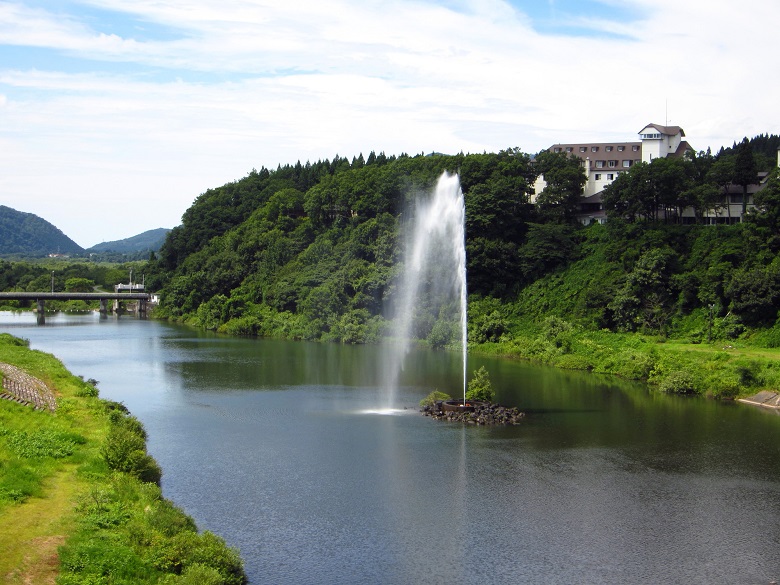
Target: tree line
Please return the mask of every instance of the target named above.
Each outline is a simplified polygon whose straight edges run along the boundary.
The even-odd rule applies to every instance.
[[[159,253],[135,271],[146,275],[147,289],[162,292],[158,316],[228,333],[361,343],[376,341],[389,331],[384,308],[396,298],[406,233],[413,217],[415,200],[430,193],[442,171],[459,172],[466,203],[466,235],[470,341],[483,342],[509,338],[520,329],[538,326],[550,315],[593,330],[647,331],[698,337],[739,335],[752,328],[773,328],[777,315],[774,306],[780,298],[780,190],[775,170],[742,224],[731,226],[678,225],[682,209],[691,205],[700,219],[717,204],[726,184],[749,184],[774,161],[769,154],[778,137],[762,135],[715,154],[704,152],[632,166],[602,194],[610,218],[606,226],[581,226],[576,217],[585,177],[579,159],[545,151],[532,156],[516,148],[481,154],[387,156],[383,153],[253,170],[244,178],[203,192],[184,214],[182,224],[171,231]],[[27,272],[11,263],[0,264],[0,285],[6,290],[49,289],[51,272],[42,267]],[[419,311],[414,323],[414,335],[436,346],[457,342],[444,316]],[[70,277],[82,277],[107,286],[127,279],[127,264],[113,273],[57,272],[58,288]],[[543,173],[547,185],[531,204],[534,180]]]

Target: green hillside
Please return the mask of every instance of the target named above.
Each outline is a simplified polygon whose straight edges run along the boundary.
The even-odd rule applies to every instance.
[[[34,214],[21,212],[5,206],[0,205],[0,255],[18,255],[39,257],[54,253],[65,254],[79,254],[84,251],[81,247],[50,223]]]
[[[534,158],[514,148],[497,153],[390,157],[374,155],[254,171],[243,179],[203,193],[169,235],[157,258],[147,266],[147,283],[163,292],[158,315],[227,333],[360,343],[377,341],[390,330],[383,311],[396,297],[404,240],[415,198],[429,193],[443,170],[459,172],[466,202],[470,344],[566,367],[588,369],[653,380],[653,371],[662,372],[658,355],[632,354],[628,362],[603,363],[616,355],[614,343],[632,345],[640,338],[697,344],[780,346],[780,328],[776,328],[780,286],[780,184],[776,171],[745,223],[731,226],[678,225],[673,212],[688,204],[701,211],[717,203],[712,168],[736,155],[702,153],[674,161],[664,159],[635,165],[606,197],[610,219],[607,225],[582,226],[573,219],[582,183],[577,161],[544,152]],[[451,316],[426,312],[427,300],[422,300],[413,318],[415,335],[435,347],[458,344]],[[531,205],[531,186],[540,172],[549,184]],[[745,391],[744,375],[738,382],[718,388],[716,393],[729,394]],[[663,205],[657,221],[648,213],[649,205]]]
[[[87,252],[101,253],[102,252],[112,252],[126,254],[141,252],[147,252],[147,256],[150,251],[158,251],[162,245],[167,235],[170,230],[165,228],[156,228],[126,239],[99,243],[87,249]]]

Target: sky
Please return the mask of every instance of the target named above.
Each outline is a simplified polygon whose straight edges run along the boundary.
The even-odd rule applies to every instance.
[[[775,28],[780,19],[780,2],[769,0],[495,0],[0,0],[0,204],[47,219],[83,247],[129,237],[150,229],[176,226],[196,197],[207,190],[245,177],[252,169],[378,152],[393,154],[493,152],[514,146],[533,154],[557,142],[636,141],[638,132],[648,123],[679,125],[695,150],[717,149],[762,133],[780,133],[780,78],[777,74]]]

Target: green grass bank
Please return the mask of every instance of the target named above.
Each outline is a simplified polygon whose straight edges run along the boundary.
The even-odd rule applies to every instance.
[[[615,333],[608,331],[589,331],[556,317],[548,317],[540,326],[513,332],[510,338],[472,345],[472,351],[526,360],[565,369],[582,370],[646,382],[659,391],[686,394],[694,394],[723,399],[732,399],[752,395],[762,390],[780,391],[780,349],[756,347],[745,340],[721,340],[710,343],[695,343],[636,333]]]
[[[146,453],[146,433],[141,424],[122,404],[99,399],[95,381],[86,381],[68,372],[55,356],[30,349],[26,341],[0,333],[0,360],[43,382],[55,395],[56,410],[40,410],[9,400],[0,400],[0,551],[0,581],[5,583],[114,584],[160,583],[165,584],[241,584],[247,582],[239,554],[214,533],[198,531],[193,520],[160,494],[160,466]]]

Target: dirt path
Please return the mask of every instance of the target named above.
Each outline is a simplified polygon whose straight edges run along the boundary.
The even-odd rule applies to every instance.
[[[75,467],[69,466],[65,470],[57,473],[46,482],[45,496],[41,498],[32,498],[22,504],[5,508],[0,514],[0,566],[0,582],[5,584],[42,585],[54,584],[59,570],[58,547],[65,542],[65,536],[68,532],[68,520],[74,505],[77,482],[75,475]]]

